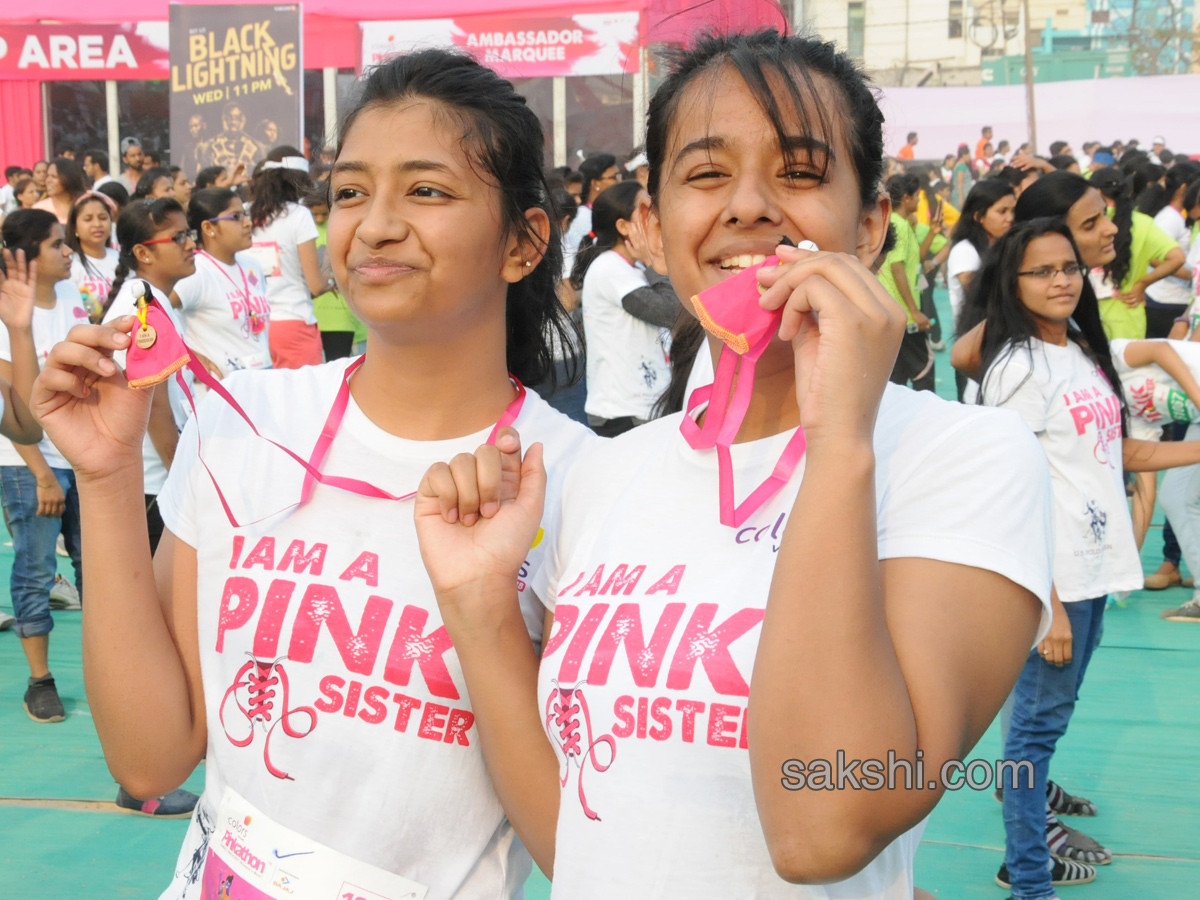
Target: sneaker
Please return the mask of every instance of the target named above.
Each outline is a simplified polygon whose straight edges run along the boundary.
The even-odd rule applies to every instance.
[[[1095,879],[1096,871],[1095,867],[1072,861],[1052,858],[1051,877],[1051,885],[1056,886],[1065,886],[1086,884],[1091,882]],[[1004,888],[1009,889],[1011,885],[1006,864],[1002,864],[995,879],[996,883]]]
[[[1194,599],[1189,601],[1179,608],[1164,610],[1160,614],[1160,618],[1168,621],[1179,622],[1200,622],[1200,602]]]
[[[4,631],[10,629],[16,621],[14,617],[4,612],[0,611],[0,631]]]
[[[24,708],[31,719],[39,723],[55,723],[65,721],[65,710],[57,692],[55,682],[51,674],[38,679],[30,678],[23,702]]]
[[[49,603],[51,609],[62,610],[82,610],[82,605],[80,596],[75,586],[60,575],[56,575],[54,584],[50,590]]]
[[[68,558],[71,556],[70,555],[66,548],[64,535],[60,533],[57,538],[56,545],[56,552],[57,556]]]
[[[199,799],[198,795],[181,789],[173,791],[160,797],[144,801],[136,799],[123,788],[119,787],[115,805],[123,812],[159,818],[185,818],[190,817]]]

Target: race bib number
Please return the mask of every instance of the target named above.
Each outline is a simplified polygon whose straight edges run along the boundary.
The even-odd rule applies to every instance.
[[[427,890],[425,886],[352,858],[305,837],[270,819],[230,788],[226,788],[217,817],[217,827],[211,839],[203,877],[202,900],[424,900]]]
[[[254,243],[249,250],[245,251],[258,260],[263,269],[264,274],[268,277],[281,277],[281,270],[279,250],[277,242],[273,242]]]

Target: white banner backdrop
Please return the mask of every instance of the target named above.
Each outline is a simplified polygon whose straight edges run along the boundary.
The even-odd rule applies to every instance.
[[[1137,138],[1146,150],[1155,136],[1165,136],[1167,148],[1176,153],[1200,154],[1200,74],[1191,74],[1052,82],[1035,85],[1039,154],[1048,155],[1050,142],[1065,139],[1079,155],[1083,141],[1098,140],[1105,144]],[[1008,139],[1013,150],[1028,139],[1024,85],[966,87],[887,87],[880,102],[885,116],[885,150],[893,156],[913,130],[920,135],[915,155],[919,159],[937,159],[955,151],[960,142],[969,144],[973,152],[984,125],[993,126],[993,143]]]

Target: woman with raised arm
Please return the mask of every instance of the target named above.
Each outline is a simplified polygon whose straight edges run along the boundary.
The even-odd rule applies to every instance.
[[[532,585],[554,617],[541,659],[524,633],[513,579],[542,516],[540,450],[511,436],[492,453],[433,467],[421,486],[416,514],[422,552],[463,666],[492,776],[510,819],[544,871],[553,866],[553,896],[574,899],[651,896],[714,898],[912,897],[912,860],[924,821],[942,794],[942,764],[965,756],[994,718],[1048,616],[1050,497],[1046,462],[1031,433],[1011,414],[963,406],[887,384],[904,327],[904,314],[869,270],[884,244],[890,203],[878,193],[882,163],[882,116],[863,73],[829,43],[767,32],[703,38],[677,61],[650,103],[647,137],[651,204],[644,224],[656,263],[706,326],[717,361],[717,384],[694,392],[687,412],[665,417],[589,449],[571,465],[560,501],[546,501],[560,527],[547,531],[549,563]],[[839,767],[870,790],[829,790]],[[919,787],[895,772],[920,765]],[[732,347],[752,343],[756,368]],[[739,358],[737,390],[727,394]]]
[[[49,665],[49,635],[55,626],[49,610],[52,599],[64,608],[79,610],[82,587],[79,508],[75,474],[48,434],[37,442],[0,440],[0,484],[6,524],[12,536],[14,558],[10,579],[10,592],[16,619],[15,628],[31,673],[23,701],[26,713],[38,723],[62,722],[67,715]],[[18,291],[23,295],[15,305],[24,309],[32,290],[31,308],[16,320],[24,327],[0,330],[0,377],[31,391],[37,366],[76,324],[88,318],[69,279],[71,253],[62,227],[50,211],[18,210],[7,216],[0,231],[6,253],[14,259],[2,292]],[[57,579],[56,541],[62,533],[75,570],[74,585]]]
[[[84,622],[85,679],[98,733],[111,771],[137,796],[155,796],[180,785],[206,756],[206,785],[165,898],[210,898],[232,877],[234,896],[247,896],[245,853],[260,861],[291,852],[286,871],[351,882],[385,896],[405,896],[423,886],[429,900],[518,898],[531,866],[487,778],[471,698],[418,553],[411,494],[432,462],[490,446],[507,423],[545,445],[555,497],[560,466],[591,436],[521,385],[541,381],[554,370],[547,334],[569,326],[554,289],[562,270],[561,245],[543,174],[543,136],[536,116],[509,83],[465,55],[429,50],[401,56],[373,70],[343,124],[331,186],[328,254],[341,292],[369,330],[367,355],[303,369],[231,373],[206,395],[184,432],[159,504],[167,528],[152,563],[142,506],[141,442],[150,401],[145,392],[131,389],[110,356],[129,347],[134,318],[78,329],[54,350],[34,397],[37,410],[79,472],[88,558],[96,564],[95,599]],[[525,544],[526,572],[507,585],[526,595],[554,528],[548,519],[542,540]],[[529,598],[526,641],[541,641],[542,618]]]

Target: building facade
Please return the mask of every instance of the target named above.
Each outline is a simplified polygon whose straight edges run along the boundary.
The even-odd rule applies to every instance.
[[[795,5],[796,21],[839,44],[864,62],[880,84],[893,85],[1004,83],[1023,76],[1025,32],[1021,0],[857,0],[806,0]],[[1197,71],[1193,38],[1196,0],[1028,0],[1036,80],[1063,80],[1141,74],[1164,74]]]

